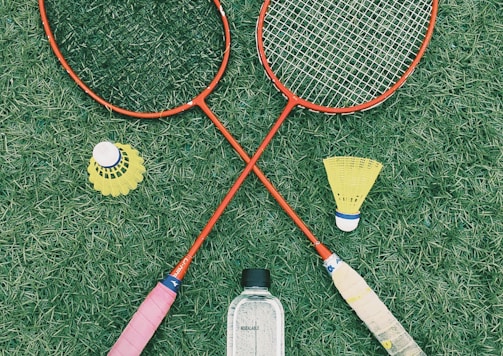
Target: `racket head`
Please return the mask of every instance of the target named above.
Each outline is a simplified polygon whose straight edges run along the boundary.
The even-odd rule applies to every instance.
[[[219,0],[203,1],[196,4],[188,0],[166,2],[128,1],[107,3],[79,0],[83,4],[71,3],[77,10],[64,12],[60,9],[69,4],[60,0],[49,1],[46,7],[46,0],[38,0],[39,9],[43,27],[53,52],[65,70],[81,89],[99,103],[108,109],[127,116],[139,118],[159,118],[171,116],[201,104],[214,89],[224,74],[230,55],[230,29],[227,17]],[[163,84],[154,89],[161,97],[163,89],[170,93],[166,98],[150,106],[141,104],[142,100],[152,91],[152,87],[134,85],[142,82],[147,83],[153,78],[164,74],[170,77],[161,79]],[[185,61],[174,61],[173,66],[168,59],[157,63],[156,58],[167,57],[171,52],[190,45],[191,40],[198,41],[204,45],[196,52],[189,53]],[[161,18],[168,19],[179,28],[184,28],[184,22],[193,22],[184,41],[177,41],[175,37],[180,31],[170,27],[154,31]],[[113,19],[111,31],[103,27],[95,29],[90,27],[90,22],[83,19],[94,11],[105,19]],[[215,16],[220,18],[222,24],[211,22],[207,35],[198,29],[202,27],[201,21],[190,16],[194,10],[207,11],[210,6],[215,13],[208,12],[208,16],[200,15],[204,22],[214,20],[209,18]],[[134,21],[137,11],[149,12],[152,23],[136,24],[126,21]],[[209,70],[203,69],[196,71],[205,75],[203,79],[192,73],[198,60],[203,62],[207,60],[212,62],[208,65]],[[66,29],[59,30],[57,21],[51,26],[47,8],[56,19],[65,22]],[[143,65],[137,78],[129,79],[128,75],[133,65]],[[121,68],[114,68],[116,53],[126,62],[131,62],[132,66],[127,65]],[[151,46],[140,54],[133,50],[141,45],[142,40]],[[109,76],[101,76],[90,68],[96,68],[110,71]],[[128,47],[120,49],[115,48],[117,42],[121,46],[121,39],[127,39]],[[210,36],[218,37],[219,48],[212,47],[214,40],[207,40]],[[170,76],[179,68],[185,70],[176,77]],[[147,28],[151,30],[148,38],[141,39],[142,33],[147,33]],[[108,58],[99,58],[101,53],[111,53]],[[173,9],[171,13],[164,11],[172,4]],[[99,24],[105,22],[93,19],[93,23]],[[90,66],[86,59],[97,63]],[[81,39],[76,36],[76,32],[82,33]],[[64,51],[57,43],[64,44]],[[222,28],[222,37],[218,32]],[[166,52],[160,52],[159,47]],[[134,104],[129,106],[128,101]]]
[[[353,0],[341,1],[319,0],[265,0],[258,19],[256,37],[259,58],[268,76],[280,92],[289,100],[304,108],[332,114],[346,114],[369,109],[381,103],[394,93],[414,70],[422,57],[432,36],[438,8],[438,0]]]

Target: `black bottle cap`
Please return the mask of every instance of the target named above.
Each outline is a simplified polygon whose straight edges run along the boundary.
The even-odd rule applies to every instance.
[[[266,269],[244,269],[242,272],[241,285],[244,287],[265,287],[269,288],[271,284],[270,271]]]

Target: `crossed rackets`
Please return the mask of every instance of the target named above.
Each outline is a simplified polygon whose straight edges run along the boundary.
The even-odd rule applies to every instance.
[[[276,87],[287,99],[286,106],[254,154],[250,157],[207,105],[206,100],[223,76],[229,60],[231,43],[229,22],[219,0],[212,0],[220,17],[224,36],[223,58],[215,76],[205,89],[190,101],[171,109],[158,112],[140,112],[119,107],[104,99],[81,80],[65,59],[57,44],[49,24],[44,0],[38,0],[43,25],[51,47],[62,65],[74,81],[92,98],[109,109],[127,116],[150,119],[171,116],[198,106],[222,133],[246,164],[244,169],[223,199],[187,253],[166,277],[149,293],[112,348],[109,355],[136,355],[140,354],[168,312],[176,297],[183,279],[193,259],[214,226],[249,174],[253,171],[274,198],[311,242],[341,295],[391,355],[416,355],[425,354],[360,275],[319,241],[257,166],[257,161],[293,109],[299,107],[331,114],[345,114],[369,109],[383,102],[399,88],[416,67],[424,53],[432,35],[438,7],[438,0],[415,0],[373,1],[354,1],[338,2],[309,0],[304,2],[292,0],[265,0],[258,19],[256,36],[259,58],[267,74]]]

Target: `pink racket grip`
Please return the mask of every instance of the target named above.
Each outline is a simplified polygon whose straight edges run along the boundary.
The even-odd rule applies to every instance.
[[[143,350],[168,312],[171,306],[175,301],[180,283],[178,279],[168,275],[166,279],[158,283],[154,289],[150,292],[130,321],[108,354],[110,356],[127,356],[140,355]]]

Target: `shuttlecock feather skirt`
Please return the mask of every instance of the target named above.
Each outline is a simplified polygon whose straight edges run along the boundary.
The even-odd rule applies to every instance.
[[[383,167],[381,163],[367,158],[344,156],[339,157],[334,157],[323,160],[325,167],[329,183],[337,206],[336,217],[336,222],[339,228],[344,231],[351,231],[355,229],[358,224],[360,217],[360,209],[363,203],[376,180],[378,175]]]

